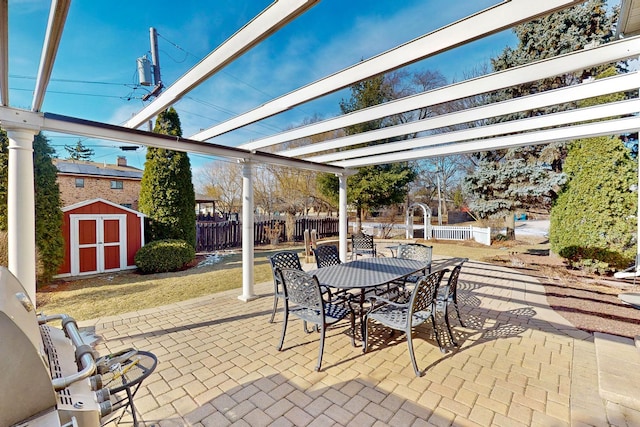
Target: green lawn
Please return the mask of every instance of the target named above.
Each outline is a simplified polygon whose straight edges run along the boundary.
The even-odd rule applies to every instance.
[[[65,313],[78,320],[82,320],[114,315],[178,302],[226,290],[242,287],[242,257],[239,251],[234,254],[224,256],[221,262],[213,265],[172,273],[142,275],[135,272],[123,272],[67,281],[60,281],[37,291],[37,310],[48,314]],[[528,242],[515,245],[489,247],[470,243],[435,242],[431,241],[427,243],[434,246],[434,256],[466,257],[471,259],[487,261],[494,259],[508,257],[511,252],[525,252],[532,249],[541,249],[549,246],[539,242]],[[254,267],[255,283],[272,282],[272,276],[267,257],[278,250],[288,249],[303,252],[303,248],[299,245],[294,247],[282,247],[272,250],[256,249]],[[390,252],[383,248],[385,242],[378,242],[378,253],[390,257]]]

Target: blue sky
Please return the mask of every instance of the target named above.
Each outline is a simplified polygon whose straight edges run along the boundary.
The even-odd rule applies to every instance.
[[[149,27],[157,28],[162,79],[166,86],[171,84],[211,51],[271,4],[270,0],[163,1],[145,2],[118,0],[109,1],[74,0],[71,6],[42,111],[116,124],[121,124],[144,106],[141,98],[146,89],[137,86],[136,59],[149,52]],[[483,0],[461,0],[454,2],[439,0],[323,0],[178,102],[175,107],[180,116],[185,136],[251,109],[271,99],[469,15],[500,2]],[[49,0],[9,0],[9,100],[12,107],[29,109],[49,12]],[[511,32],[507,31],[412,65],[412,70],[439,70],[450,81],[463,79],[466,74],[488,62],[508,45],[514,46],[517,41]],[[350,94],[344,90],[292,109],[288,112],[212,140],[219,144],[237,145],[295,126],[315,114],[328,118],[339,114],[339,101]],[[122,152],[118,143],[83,138],[83,144],[96,150],[95,161],[114,163],[117,155],[126,155],[129,164],[143,168],[144,150]],[[48,135],[60,157],[66,157],[65,144],[74,145],[79,137]],[[201,156],[191,156],[194,169],[207,164],[212,159]]]

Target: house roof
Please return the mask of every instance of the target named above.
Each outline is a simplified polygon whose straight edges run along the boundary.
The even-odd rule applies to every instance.
[[[121,166],[109,164],[84,161],[68,160],[54,159],[54,162],[60,174],[79,175],[101,177],[111,177],[133,179],[141,180],[143,171],[137,168],[129,166]]]

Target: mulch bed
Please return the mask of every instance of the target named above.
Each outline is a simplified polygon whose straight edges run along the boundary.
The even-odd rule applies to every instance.
[[[526,273],[538,277],[544,287],[549,305],[577,328],[589,332],[600,332],[632,338],[640,335],[640,310],[629,305],[619,299],[618,294],[625,292],[640,292],[640,278],[635,286],[632,281],[622,281],[607,277],[586,274],[582,272],[568,269],[559,259],[552,256],[536,256],[519,254],[508,261],[512,268],[527,267]]]

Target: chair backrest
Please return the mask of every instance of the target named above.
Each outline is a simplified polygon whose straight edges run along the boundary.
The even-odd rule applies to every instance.
[[[316,260],[318,268],[328,267],[329,266],[341,264],[341,261],[339,255],[338,247],[334,245],[321,245],[314,249],[314,253]]]
[[[446,270],[438,270],[425,277],[422,277],[417,283],[412,293],[410,301],[410,306],[409,319],[412,319],[413,313],[424,311],[429,309],[434,310],[435,308],[435,300],[440,282]]]
[[[276,286],[281,283],[280,277],[275,273],[279,269],[291,269],[298,270],[302,271],[302,267],[299,256],[296,252],[290,251],[281,251],[274,254],[268,258],[271,264],[274,281]]]
[[[398,246],[397,253],[397,258],[408,259],[426,262],[427,263],[431,263],[432,259],[432,253],[433,247],[421,244],[413,243],[408,244],[402,244]]]
[[[318,315],[324,312],[324,302],[319,283],[315,275],[311,275],[303,271],[288,269],[278,269],[276,274],[280,275],[284,288],[285,295],[290,305],[295,305],[313,310]]]
[[[454,267],[451,272],[449,276],[447,286],[448,286],[447,295],[447,299],[451,299],[455,301],[457,297],[457,290],[459,274],[461,269],[464,262],[469,260],[465,258]]]
[[[373,236],[365,234],[355,234],[351,236],[352,244],[352,249],[374,249],[374,241]]]

